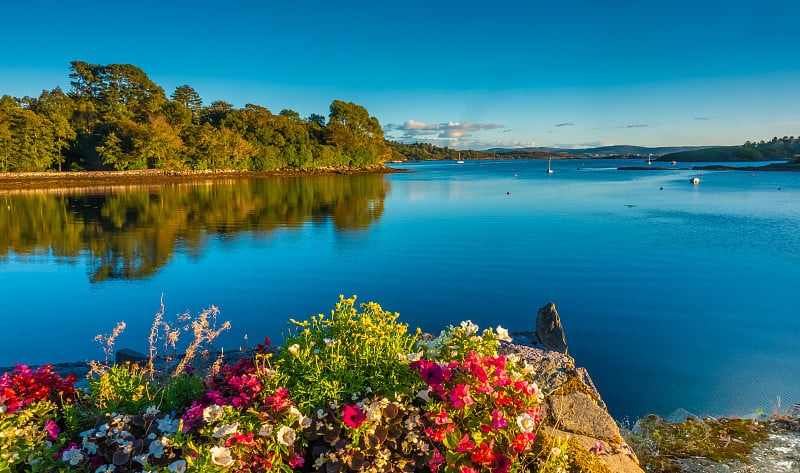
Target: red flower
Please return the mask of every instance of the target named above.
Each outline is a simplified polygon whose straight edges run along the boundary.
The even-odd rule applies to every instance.
[[[343,419],[345,424],[352,428],[358,428],[366,419],[365,414],[356,406],[345,406],[343,413]]]
[[[495,456],[491,448],[485,444],[481,443],[476,449],[474,449],[471,456],[471,460],[480,463],[487,463],[493,460]]]

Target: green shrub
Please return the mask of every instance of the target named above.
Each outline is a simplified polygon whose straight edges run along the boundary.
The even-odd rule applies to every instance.
[[[395,322],[399,314],[384,311],[377,303],[361,304],[361,313],[354,307],[355,297],[348,299],[341,297],[328,319],[321,314],[310,321],[299,322],[292,320],[284,348],[275,357],[279,384],[289,390],[292,400],[301,408],[309,408],[347,399],[356,394],[371,391],[374,395],[392,397],[395,392],[413,396],[421,382],[419,377],[410,370],[405,355],[419,350],[414,337],[407,334],[407,325]]]
[[[123,412],[129,414],[135,414],[152,404],[154,398],[151,394],[151,385],[144,375],[144,370],[135,365],[131,365],[127,364],[114,366],[101,375],[89,378],[89,396],[93,403],[102,412]]]

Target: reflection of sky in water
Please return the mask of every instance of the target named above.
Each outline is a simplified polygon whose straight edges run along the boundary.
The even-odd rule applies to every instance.
[[[562,315],[571,354],[592,373],[613,414],[668,413],[677,407],[716,414],[770,409],[780,395],[785,403],[800,401],[800,306],[794,288],[800,272],[800,173],[772,173],[673,171],[615,171],[618,161],[553,161],[554,175],[547,176],[545,161],[431,163],[406,166],[427,172],[386,176],[391,185],[382,214],[360,230],[338,230],[328,221],[291,228],[213,236],[192,258],[180,251],[157,275],[132,283],[113,281],[89,285],[83,264],[57,265],[46,258],[18,264],[14,256],[0,266],[0,283],[9,313],[24,317],[5,317],[9,334],[42,333],[35,337],[17,336],[0,353],[2,361],[50,361],[55,353],[79,359],[101,353],[88,340],[123,319],[130,325],[120,344],[141,349],[162,291],[170,314],[216,305],[235,328],[225,343],[236,347],[245,332],[255,344],[263,333],[278,338],[284,321],[328,312],[340,294],[358,294],[361,301],[376,300],[412,325],[436,332],[445,324],[470,319],[482,326],[501,324],[516,329],[533,329],[536,309],[553,300]],[[701,184],[688,183],[696,175]]]

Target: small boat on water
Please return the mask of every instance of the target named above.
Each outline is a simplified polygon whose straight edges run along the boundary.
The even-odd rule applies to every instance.
[[[463,160],[459,160],[458,159],[457,164],[463,164],[464,162]]]
[[[552,160],[548,159],[548,168],[547,173],[552,175],[553,171],[551,168],[551,161]]]
[[[693,184],[698,184],[700,182],[699,178],[695,177],[696,178],[691,178],[690,181]]]
[[[677,164],[676,161],[672,161],[671,164],[672,165],[676,165]]]

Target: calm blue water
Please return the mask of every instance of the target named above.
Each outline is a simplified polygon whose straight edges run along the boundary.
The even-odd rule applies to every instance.
[[[0,365],[102,358],[101,349],[90,340],[123,319],[129,327],[116,346],[145,350],[150,323],[163,293],[167,314],[198,311],[213,304],[234,327],[223,343],[236,348],[246,333],[253,345],[268,335],[278,340],[285,321],[328,312],[341,294],[376,301],[412,325],[436,333],[444,325],[469,319],[483,327],[500,324],[513,330],[534,330],[536,310],[552,300],[561,315],[571,356],[588,369],[614,416],[637,416],[652,412],[664,415],[679,407],[701,414],[747,414],[759,408],[769,412],[781,397],[783,408],[800,399],[800,173],[707,171],[617,171],[615,167],[643,164],[629,160],[552,161],[555,174],[547,175],[545,161],[432,162],[400,166],[420,173],[244,181],[100,195],[0,195],[0,234],[10,235],[0,246],[0,287],[4,341],[0,348]],[[700,184],[690,185],[689,177],[700,177]]]

